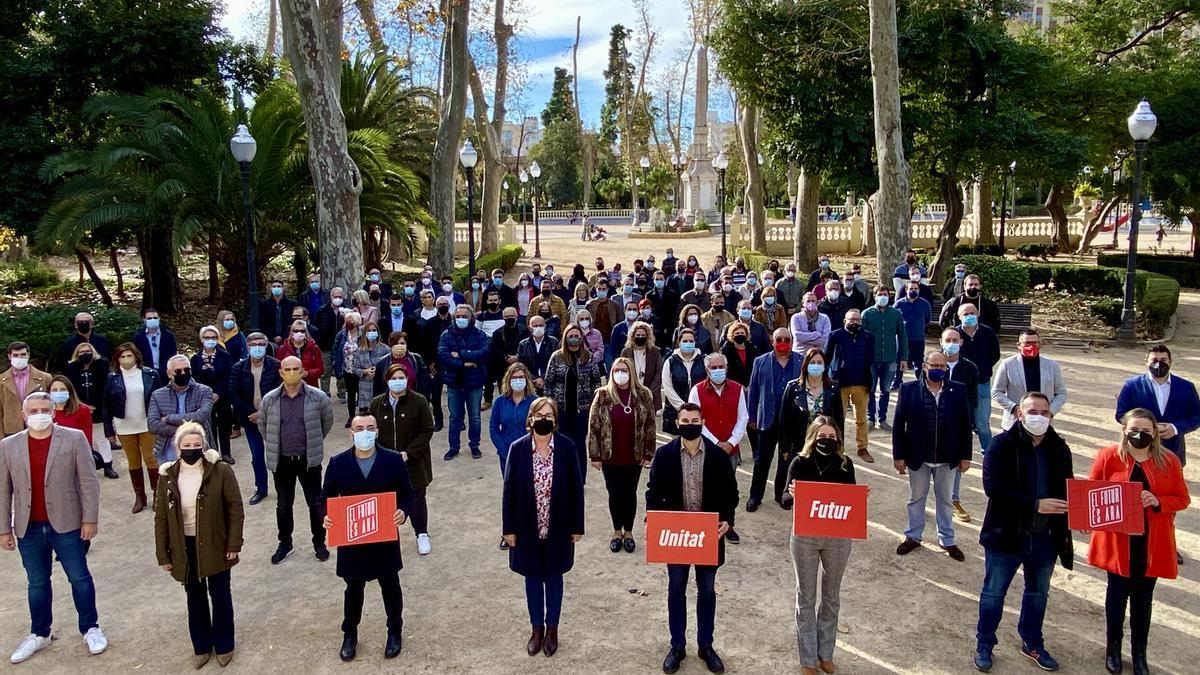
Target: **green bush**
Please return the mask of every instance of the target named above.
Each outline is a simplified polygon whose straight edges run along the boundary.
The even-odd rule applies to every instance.
[[[1029,263],[1030,281],[1033,286],[1049,285],[1052,280],[1055,288],[1082,294],[1112,297],[1123,297],[1124,271],[1110,268],[1068,264],[1053,264]]]
[[[1174,279],[1182,286],[1192,288],[1200,288],[1200,264],[1193,258],[1186,256],[1152,256],[1138,254],[1137,263],[1138,269],[1165,275]],[[1123,254],[1101,254],[1098,258],[1098,264],[1102,266],[1124,269],[1127,263],[1127,256]]]
[[[974,244],[970,245],[955,245],[955,256],[974,255],[980,255],[1000,257],[1004,256],[1004,250],[998,244]]]
[[[510,244],[503,246],[497,251],[480,256],[476,260],[475,268],[490,271],[497,268],[507,271],[514,267],[519,260],[526,252],[520,245]],[[469,288],[469,267],[464,265],[452,272],[454,288],[460,290]]]
[[[1136,308],[1148,331],[1157,335],[1163,331],[1176,311],[1179,304],[1180,284],[1172,278],[1151,272],[1138,270],[1135,279],[1135,294]]]
[[[697,219],[693,225],[693,231],[710,231],[710,225],[703,219]]]
[[[114,348],[120,343],[128,340],[141,325],[140,315],[136,311],[123,307],[107,308],[91,306],[72,306],[59,305],[47,307],[23,308],[19,311],[9,311],[0,316],[0,345],[6,345],[14,341],[24,341],[30,345],[31,359],[36,365],[43,368],[73,331],[74,317],[80,311],[91,312],[95,320],[95,330],[107,337]]]
[[[768,263],[772,260],[777,259],[749,248],[735,247],[732,252],[734,258],[741,255],[745,260],[747,270],[761,271],[767,269]]]
[[[1026,266],[1002,257],[982,255],[962,255],[954,257],[953,264],[965,264],[968,274],[977,274],[982,281],[984,292],[994,299],[1007,302],[1014,302],[1025,296],[1030,287],[1030,275]]]
[[[1030,243],[1017,246],[1016,250],[1019,257],[1026,259],[1038,258],[1044,260],[1057,251],[1057,247],[1051,243]]]
[[[59,280],[58,272],[38,259],[31,259],[12,264],[0,265],[0,293],[9,295],[42,288],[56,284]]]
[[[1121,323],[1123,308],[1123,301],[1119,299],[1105,298],[1090,303],[1089,310],[1106,324],[1111,327],[1119,327]]]

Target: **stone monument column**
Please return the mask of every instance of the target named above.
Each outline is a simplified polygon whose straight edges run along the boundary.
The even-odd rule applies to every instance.
[[[708,75],[707,46],[701,45],[697,52],[694,120],[692,141],[689,151],[690,161],[683,175],[683,208],[686,213],[696,219],[702,218],[713,224],[716,211],[718,175],[712,164],[709,146],[708,109]]]

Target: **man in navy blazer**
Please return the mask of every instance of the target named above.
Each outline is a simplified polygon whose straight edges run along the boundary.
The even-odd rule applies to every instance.
[[[754,460],[754,467],[749,497],[746,506],[748,512],[754,512],[761,503],[770,469],[779,439],[779,427],[776,423],[777,412],[781,407],[783,392],[787,383],[800,377],[803,355],[792,352],[792,332],[787,328],[780,327],[775,330],[772,337],[773,351],[756,357],[753,363],[749,385],[746,390],[747,404],[750,419],[748,424]]]
[[[917,380],[901,384],[892,432],[894,467],[899,474],[909,474],[910,498],[908,504],[908,522],[904,540],[897,548],[897,554],[906,555],[920,546],[926,520],[925,509],[931,478],[934,484],[937,529],[939,545],[956,561],[964,562],[965,556],[955,543],[952,513],[952,492],[955,474],[969,470],[972,454],[972,420],[969,403],[964,385],[950,379],[946,356],[940,351],[929,351],[925,356],[922,375]]]
[[[168,381],[167,364],[168,360],[177,353],[177,344],[176,339],[172,332],[161,326],[161,319],[158,311],[153,308],[146,308],[143,313],[144,326],[135,333],[131,340],[141,353],[146,367],[150,367],[157,371],[162,382]]]
[[[1200,427],[1200,398],[1193,383],[1179,376],[1170,374],[1172,354],[1166,345],[1153,345],[1147,355],[1148,372],[1128,379],[1123,386],[1117,400],[1116,419],[1121,422],[1126,413],[1135,408],[1144,408],[1153,412],[1159,420],[1159,431],[1163,446],[1177,455],[1182,465],[1186,463],[1185,454],[1185,435]]]

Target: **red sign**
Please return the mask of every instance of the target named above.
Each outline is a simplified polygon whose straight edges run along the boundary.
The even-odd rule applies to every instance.
[[[1067,481],[1068,519],[1070,529],[1077,530],[1107,531],[1138,535],[1144,534],[1144,511],[1141,501],[1142,484],[1137,482],[1126,482],[1075,479]]]
[[[327,532],[328,545],[332,547],[349,546],[398,540],[398,530],[393,520],[396,509],[396,497],[394,492],[328,498],[327,503],[327,515],[332,521],[332,525]]]
[[[867,539],[867,501],[868,487],[864,485],[800,481],[793,481],[794,499],[793,510],[793,534],[797,536],[861,539]]]
[[[646,522],[646,563],[675,564],[718,565],[719,559],[718,528],[719,518],[717,513],[701,512],[657,511],[647,511]]]

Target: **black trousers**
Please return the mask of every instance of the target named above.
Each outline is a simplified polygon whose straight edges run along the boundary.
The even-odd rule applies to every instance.
[[[1140,570],[1131,570],[1131,576],[1127,577],[1109,572],[1105,601],[1107,641],[1119,643],[1123,637],[1123,626],[1128,605],[1131,640],[1131,646],[1135,652],[1145,652],[1151,620],[1153,593],[1157,578],[1144,576],[1144,567]]]
[[[754,459],[754,466],[750,491],[750,499],[762,501],[772,461],[775,457],[778,438],[777,429],[773,427],[766,430],[755,430],[750,432],[757,438],[757,454]],[[781,501],[785,486],[785,480],[787,467],[782,465],[777,467],[774,487],[776,501]]]
[[[218,449],[222,457],[227,457],[231,456],[230,434],[233,427],[233,416],[230,401],[226,398],[222,398],[214,404],[212,412],[213,431],[218,445]]]
[[[184,584],[187,600],[189,631],[195,654],[208,654],[214,650],[219,654],[226,654],[234,650],[234,615],[230,583],[230,571],[226,570],[202,579],[196,578],[196,538],[188,535],[185,539],[185,547],[189,568],[188,581]],[[211,596],[211,613],[209,602]]]
[[[314,546],[323,546],[325,542],[325,533],[320,505],[321,491],[321,466],[308,468],[306,457],[297,457],[281,455],[274,476],[274,481],[277,499],[277,517],[278,537],[281,544],[292,545],[292,537],[294,526],[293,510],[296,491],[296,481],[300,483],[308,510],[310,526]]]
[[[357,414],[358,401],[358,387],[360,378],[352,373],[350,370],[346,370],[342,378],[346,388],[346,400],[348,413],[351,419]],[[369,404],[369,401],[365,401],[364,404]]]
[[[415,534],[419,535],[428,533],[428,510],[426,494],[428,488],[424,487],[422,488],[414,488],[414,497],[412,509],[408,516]]]
[[[614,531],[632,532],[637,510],[637,494],[642,468],[641,464],[617,465],[605,463],[601,467],[606,489],[608,493],[608,505]]]
[[[435,426],[442,427],[444,422],[442,401],[443,397],[444,384],[439,375],[432,378],[430,393],[430,402],[433,412]]]
[[[400,636],[403,624],[403,601],[398,572],[392,572],[383,575],[378,579],[387,619],[388,636]],[[357,579],[344,579],[346,586],[344,597],[344,616],[342,627],[344,635],[357,640],[359,624],[362,616],[365,588],[367,580]]]

